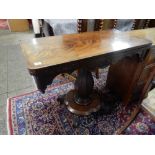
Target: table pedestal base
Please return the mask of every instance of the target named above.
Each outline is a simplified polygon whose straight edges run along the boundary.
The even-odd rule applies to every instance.
[[[80,103],[82,104],[76,102],[75,98],[76,92],[75,90],[71,90],[70,93],[69,91],[67,95],[66,93],[65,99],[64,101],[67,106],[68,110],[73,113],[75,114],[82,115],[88,115],[99,110],[101,106],[100,101],[99,95],[95,93],[92,93],[90,98],[90,102],[87,104],[83,103],[85,104]]]

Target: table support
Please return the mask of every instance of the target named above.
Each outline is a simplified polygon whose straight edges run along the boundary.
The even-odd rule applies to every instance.
[[[64,101],[67,106],[68,109],[73,113],[80,115],[89,115],[90,113],[98,111],[100,108],[100,99],[98,94],[94,92],[93,88],[94,84],[94,81],[91,72],[89,71],[85,68],[81,69],[80,69],[78,73],[79,73],[77,78],[75,82],[75,88],[76,89],[72,90],[66,94],[65,99]]]

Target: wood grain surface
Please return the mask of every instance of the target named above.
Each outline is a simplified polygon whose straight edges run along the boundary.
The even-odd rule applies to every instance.
[[[142,30],[134,33],[136,34],[130,33],[126,33],[126,34],[116,31],[108,30],[110,31],[105,31],[87,32],[79,34],[71,34],[67,35],[50,37],[33,39],[25,42],[21,43],[22,50],[26,58],[28,65],[28,69],[34,70],[37,69],[46,67],[53,66],[69,62],[85,59],[96,56],[105,55],[110,53],[117,52],[123,50],[135,48],[148,44],[150,44],[150,41],[146,40],[143,38],[144,32],[142,32],[146,30]],[[149,37],[145,39],[150,39],[150,38],[154,41],[152,38],[155,38],[152,36]],[[143,33],[142,37],[140,39],[139,34]],[[151,31],[147,33],[151,34]],[[153,33],[155,30],[152,29]]]

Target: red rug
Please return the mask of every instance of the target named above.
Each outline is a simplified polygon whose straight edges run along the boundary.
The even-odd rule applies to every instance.
[[[130,125],[123,133],[123,134],[128,135],[155,135],[155,123],[149,114],[142,110],[140,110],[140,111],[136,118],[135,119]]]
[[[120,102],[111,114],[104,114],[100,111],[96,113],[92,114],[88,116],[81,116],[77,119],[79,119],[79,126],[75,128],[73,124],[73,117],[76,116],[68,111],[65,105],[60,105],[57,101],[57,97],[65,93],[74,88],[74,80],[68,79],[61,76],[58,76],[54,81],[52,85],[48,87],[45,94],[41,94],[38,90],[30,93],[18,96],[8,99],[8,128],[9,134],[18,135],[28,134],[33,135],[72,135],[76,134],[77,135],[88,134],[95,135],[93,134],[102,135],[109,134],[107,135],[116,134],[123,128],[125,124],[130,118],[133,112],[137,108],[137,104],[132,104],[128,107],[124,108]],[[146,113],[140,112],[133,123],[121,134],[155,134],[155,129],[154,131],[155,123],[151,119]],[[100,79],[96,80],[94,77],[95,83],[95,89],[102,89],[106,80],[106,72],[100,73]]]
[[[0,30],[5,30],[9,29],[8,24],[6,19],[0,19]]]

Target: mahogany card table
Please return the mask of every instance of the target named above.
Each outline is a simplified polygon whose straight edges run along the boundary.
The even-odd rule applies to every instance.
[[[21,43],[21,47],[24,55],[27,62],[27,67],[29,71],[30,75],[34,77],[36,84],[39,90],[44,94],[47,85],[51,84],[53,79],[59,74],[66,73],[71,73],[76,70],[78,70],[78,76],[75,83],[75,89],[68,92],[65,96],[64,101],[70,111],[76,114],[83,115],[88,115],[99,110],[101,106],[101,101],[102,95],[97,93],[93,89],[94,83],[91,71],[99,67],[105,67],[116,63],[127,58],[133,57],[139,62],[143,62],[145,59],[148,53],[152,43],[148,39],[134,37],[129,34],[124,36],[124,34],[116,31],[110,30],[108,31],[88,32],[77,34],[73,34],[40,38],[29,40]],[[136,77],[132,76],[131,79]],[[126,67],[126,71],[129,69]],[[129,91],[132,91],[131,87]]]

